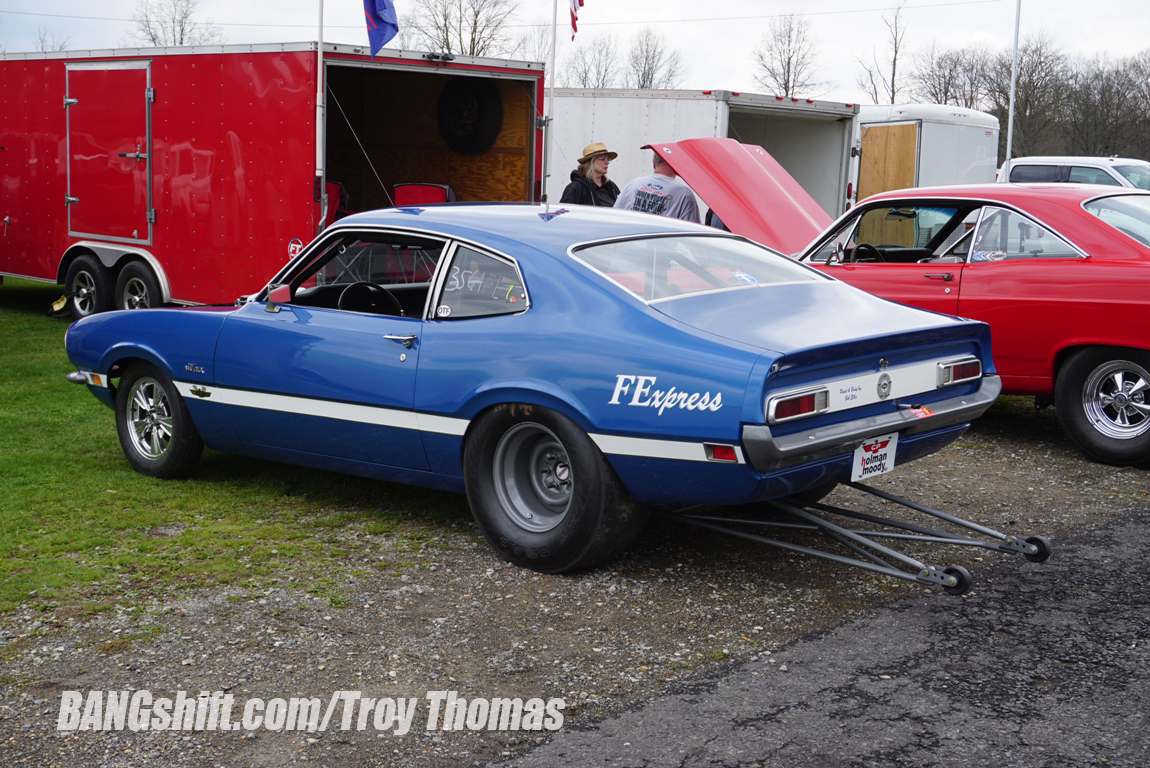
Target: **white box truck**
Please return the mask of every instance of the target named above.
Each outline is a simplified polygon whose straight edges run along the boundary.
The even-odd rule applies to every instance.
[[[855,137],[857,104],[750,94],[720,90],[586,89],[556,88],[554,94],[551,129],[549,171],[546,183],[547,199],[557,203],[586,144],[602,142],[619,155],[611,164],[608,177],[622,187],[629,179],[651,172],[651,152],[640,149],[643,145],[706,137],[731,138],[745,144],[761,146],[776,159],[833,219],[843,212],[848,206],[847,188],[850,150]]]
[[[995,182],[1000,122],[993,116],[976,110],[936,104],[862,106],[859,111],[857,140],[852,152],[852,178],[855,199],[859,200],[880,192],[911,187]]]

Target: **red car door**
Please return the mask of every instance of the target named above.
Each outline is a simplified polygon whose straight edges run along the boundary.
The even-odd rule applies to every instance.
[[[829,265],[816,263],[811,264],[824,273],[881,297],[907,305],[951,315],[959,314],[959,297],[964,265],[960,263],[833,263]]]

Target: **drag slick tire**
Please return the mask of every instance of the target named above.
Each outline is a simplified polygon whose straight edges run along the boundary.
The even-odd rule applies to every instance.
[[[1096,347],[1080,350],[1069,357],[1059,372],[1055,388],[1055,407],[1062,427],[1072,442],[1092,459],[1103,463],[1121,466],[1150,467],[1150,353],[1141,350],[1113,347]]]
[[[145,363],[137,363],[128,368],[117,387],[115,409],[117,432],[122,449],[130,465],[141,474],[161,478],[180,478],[188,476],[196,465],[203,450],[203,445],[182,398],[169,378],[155,366]]]
[[[501,404],[481,416],[466,441],[464,451],[464,474],[468,501],[477,524],[492,547],[511,563],[542,572],[555,573],[590,568],[618,554],[635,541],[647,519],[648,509],[635,504],[596,445],[573,421],[554,411],[534,405]]]

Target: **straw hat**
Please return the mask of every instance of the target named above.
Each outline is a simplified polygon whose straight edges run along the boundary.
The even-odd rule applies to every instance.
[[[595,142],[588,145],[584,148],[583,155],[577,162],[584,163],[596,156],[605,154],[609,160],[613,160],[617,158],[617,153],[608,151],[604,143],[600,142]]]

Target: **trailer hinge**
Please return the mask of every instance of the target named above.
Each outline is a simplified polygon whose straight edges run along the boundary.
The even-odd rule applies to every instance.
[[[154,224],[156,220],[155,209],[148,209],[146,216],[146,221],[150,224]]]
[[[551,122],[552,118],[548,116],[538,115],[535,119],[535,125],[536,129],[541,130],[545,129]]]
[[[146,90],[146,102],[153,103],[155,99],[155,92],[153,87],[147,87]]]
[[[77,204],[80,202],[79,198],[65,195],[65,204],[68,205]]]
[[[64,104],[63,104],[65,108],[79,104],[78,99],[65,97],[64,100]]]

